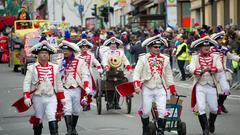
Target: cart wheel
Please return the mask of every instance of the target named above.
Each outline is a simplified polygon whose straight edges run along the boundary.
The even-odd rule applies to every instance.
[[[184,122],[178,122],[177,124],[178,132],[177,130],[178,134],[179,135],[186,135],[186,123]]]
[[[96,102],[98,115],[101,115],[102,103],[102,97],[101,92],[101,88],[99,80],[98,79],[96,86],[97,84],[97,89],[96,98]]]
[[[131,112],[132,100],[132,96],[130,95],[126,97],[127,110],[127,114],[130,114]]]
[[[149,130],[150,134],[148,135],[156,135],[156,131],[157,129],[153,122],[151,120],[149,123]]]

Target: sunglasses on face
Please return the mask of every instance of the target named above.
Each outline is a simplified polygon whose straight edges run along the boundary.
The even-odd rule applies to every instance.
[[[161,46],[153,46],[153,48],[157,48],[155,49],[160,48],[161,48]]]

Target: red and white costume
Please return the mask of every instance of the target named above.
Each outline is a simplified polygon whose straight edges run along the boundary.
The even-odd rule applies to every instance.
[[[79,56],[84,59],[87,64],[88,69],[90,72],[89,77],[88,75],[89,85],[90,90],[91,88],[91,90],[93,94],[96,90],[96,83],[94,78],[93,75],[92,67],[94,66],[98,69],[96,70],[101,73],[102,72],[102,68],[100,64],[93,54],[91,52],[87,51],[88,52],[80,52]],[[82,39],[79,43],[76,44],[80,47],[83,46],[88,46],[90,48],[94,47],[93,46],[93,44],[92,44],[88,41],[86,39]],[[92,101],[92,95],[88,95],[87,102],[89,106]],[[84,90],[81,94],[81,99],[82,99],[87,95],[85,91]],[[82,106],[84,106],[83,103]]]
[[[60,68],[60,72],[62,73],[62,77],[63,87],[65,88],[64,92],[66,101],[66,103],[64,106],[64,115],[71,115],[78,116],[80,113],[80,102],[81,88],[79,87],[82,87],[82,89],[85,89],[89,87],[89,83],[88,79],[89,73],[86,62],[85,63],[84,59],[78,58],[75,55],[73,51],[72,54],[71,58],[64,58],[62,64]],[[75,52],[76,53],[80,51],[77,45],[73,43],[67,41],[63,41],[60,45],[59,47],[62,49],[63,48],[70,48],[74,50]]]
[[[191,106],[193,110],[193,111],[197,111],[201,114],[199,115],[206,114],[205,110],[206,106],[206,101],[209,105],[211,113],[216,114],[218,109],[217,96],[217,91],[216,87],[218,88],[219,84],[217,79],[217,73],[222,71],[223,70],[219,55],[215,53],[210,53],[206,55],[201,54],[203,53],[199,53],[197,54],[193,54],[192,59],[189,66],[189,70],[193,75],[194,73],[194,80],[192,92],[192,97]],[[192,47],[195,47],[204,42],[208,42],[212,44],[217,44],[216,42],[212,40],[211,40],[208,36],[203,38],[192,43]],[[207,72],[202,71],[207,68],[208,68],[212,71]]]
[[[23,85],[24,98],[24,102],[26,106],[30,106],[32,101],[34,110],[35,111],[34,116],[31,116],[30,120],[29,120],[32,125],[33,123],[34,134],[41,134],[42,130],[42,123],[41,121],[46,113],[49,123],[50,134],[57,134],[58,132],[58,127],[56,119],[57,114],[57,109],[62,110],[57,107],[59,107],[61,103],[65,103],[63,88],[60,76],[58,69],[58,66],[52,63],[49,62],[44,66],[39,63],[36,63],[27,67],[27,70]],[[51,54],[56,53],[56,49],[53,47],[49,45],[47,41],[42,41],[42,42],[34,46],[30,49],[30,52],[34,54],[38,54],[39,51],[48,51],[50,55]],[[30,98],[30,93],[33,93],[32,100]],[[60,104],[58,103],[61,102]]]
[[[142,104],[143,112],[142,118],[148,118],[151,111],[153,101],[156,103],[158,112],[158,117],[163,119],[166,115],[166,102],[170,93],[174,93],[176,92],[175,87],[173,80],[173,78],[172,71],[170,66],[169,57],[163,54],[155,55],[148,53],[140,57],[134,70],[133,77],[134,84],[135,88],[137,87],[141,87],[142,91]],[[142,43],[143,46],[147,45],[152,44],[152,41],[159,40],[165,44],[167,47],[167,43],[165,39],[164,39],[159,35],[154,37],[153,37],[146,40]]]
[[[35,117],[39,118],[41,121],[43,118],[44,114],[46,114],[48,119],[48,121],[52,121],[56,120],[55,116],[57,109],[57,98],[59,99],[63,99],[64,97],[62,84],[59,72],[58,71],[58,66],[54,64],[49,62],[44,68],[40,63],[36,63],[27,67],[27,72],[24,81],[23,85],[24,97],[26,98],[30,98],[30,91],[34,91],[32,99],[33,105],[33,107],[35,111]]]

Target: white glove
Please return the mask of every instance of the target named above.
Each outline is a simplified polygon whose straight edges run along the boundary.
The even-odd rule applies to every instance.
[[[88,96],[91,92],[91,89],[88,87],[87,88],[86,86],[85,91]]]
[[[66,100],[65,99],[61,99],[62,106],[63,105],[67,104],[66,103]]]
[[[24,98],[24,104],[29,107],[30,107],[32,103],[31,104],[31,99],[30,98],[26,98],[25,100]]]
[[[96,70],[98,71],[97,72],[101,74],[102,72],[103,74],[103,69],[101,68]]]

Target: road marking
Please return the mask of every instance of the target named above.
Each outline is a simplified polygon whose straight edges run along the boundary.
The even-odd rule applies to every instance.
[[[0,125],[0,131],[4,130],[3,129]]]
[[[134,118],[135,116],[127,114],[122,115],[130,118]]]
[[[228,96],[228,99],[239,100],[240,100],[240,95],[232,95]]]

